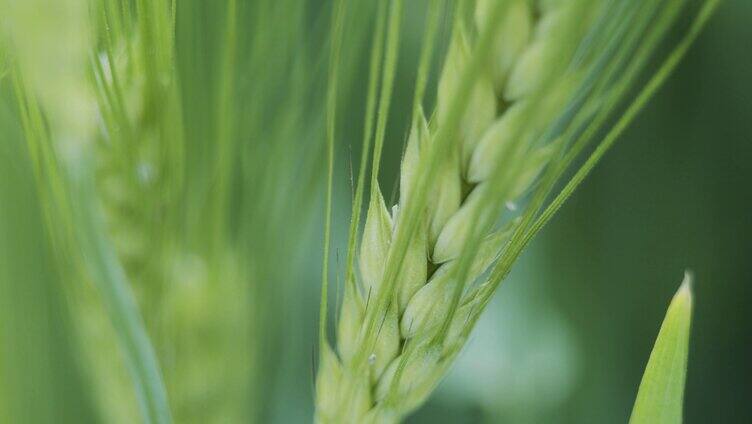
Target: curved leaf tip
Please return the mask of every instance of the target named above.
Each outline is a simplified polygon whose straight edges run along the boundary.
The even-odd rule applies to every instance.
[[[691,290],[692,274],[688,270],[680,287],[671,301],[654,346],[640,385],[630,420],[630,424],[678,424],[682,422],[683,399],[686,376],[690,327],[693,300]]]

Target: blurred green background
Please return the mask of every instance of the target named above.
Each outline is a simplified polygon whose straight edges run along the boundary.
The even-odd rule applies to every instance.
[[[427,404],[408,423],[612,423],[627,421],[645,364],[667,305],[687,268],[695,273],[695,307],[690,352],[685,421],[689,423],[752,423],[752,366],[752,317],[746,312],[752,297],[752,186],[752,1],[727,0],[678,69],[628,131],[522,257],[490,307],[453,370]],[[102,422],[95,411],[91,385],[75,369],[82,366],[72,341],[63,336],[74,326],[46,237],[30,164],[6,159],[21,156],[20,134],[11,101],[0,103],[0,284],[0,308],[0,363],[25,364],[17,373],[0,374],[0,416],[26,417],[25,422]],[[261,346],[269,369],[262,384],[266,422],[292,423],[309,422],[313,412],[312,354],[314,350],[320,275],[320,202],[296,211],[314,224],[299,223],[283,248],[289,269],[266,284],[279,284],[268,312],[268,345]],[[338,146],[334,222],[335,269],[341,270],[349,215],[349,161],[358,157],[363,105],[361,96],[367,73],[366,54],[355,51],[347,66],[354,79],[343,88],[342,137]],[[425,5],[425,0],[407,3],[399,66],[381,181],[388,194],[396,176],[406,127]],[[202,12],[213,8],[206,6],[193,8],[192,24],[207,25],[208,34],[193,33],[182,40],[193,54],[182,67],[209,60],[200,53],[221,41],[215,21]],[[197,92],[187,100],[196,104],[190,124],[207,130],[205,93]],[[355,47],[365,45],[363,33],[369,26],[354,22],[349,33]],[[314,173],[313,198],[323,198],[322,176]],[[201,81],[214,71],[202,68],[189,75]],[[9,86],[1,85],[3,100],[11,99]],[[302,141],[314,143],[321,135],[317,132]],[[49,407],[34,409],[42,401]]]

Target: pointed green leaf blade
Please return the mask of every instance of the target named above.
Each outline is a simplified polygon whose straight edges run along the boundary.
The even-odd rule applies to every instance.
[[[630,424],[677,424],[682,423],[683,398],[686,375],[691,316],[692,312],[691,274],[686,273],[682,284],[670,303],[639,387],[637,398],[630,419]]]

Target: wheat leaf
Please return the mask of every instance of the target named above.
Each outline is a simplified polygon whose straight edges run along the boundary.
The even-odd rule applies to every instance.
[[[691,316],[692,312],[691,274],[686,273],[682,284],[670,303],[641,382],[630,420],[630,424],[678,424],[682,422],[682,414],[683,398],[686,375]]]

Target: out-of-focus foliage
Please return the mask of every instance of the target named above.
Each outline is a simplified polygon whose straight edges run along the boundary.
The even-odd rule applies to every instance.
[[[286,372],[307,375],[307,369],[289,361],[278,364],[279,354],[289,348],[307,359],[306,347],[291,334],[303,319],[285,320],[295,314],[297,268],[313,221],[321,151],[320,52],[314,47],[325,45],[327,10],[292,1],[226,2],[179,2],[130,0],[60,1],[35,0],[28,2],[2,2],[3,108],[2,138],[13,150],[2,158],[3,164],[30,163],[32,171],[2,181],[10,188],[31,187],[27,194],[44,216],[37,248],[55,257],[53,274],[62,282],[50,295],[70,317],[72,333],[59,335],[70,344],[75,364],[81,368],[86,389],[73,392],[93,397],[92,408],[106,422],[150,421],[209,422],[263,421],[275,408],[275,388]],[[13,228],[24,210],[11,200],[2,203],[8,215],[3,223]],[[8,303],[7,314],[23,311],[23,304]],[[290,386],[289,397],[299,396],[306,386]],[[2,239],[11,253],[16,233]],[[20,333],[11,333],[5,346],[13,346]],[[38,401],[47,404],[56,400],[50,394]],[[24,285],[10,276],[2,283]]]
[[[3,102],[0,106],[0,126],[3,130],[0,145],[0,423],[97,422],[92,396],[78,360],[73,328],[64,294],[63,282],[57,271],[55,258],[47,239],[42,211],[37,198],[32,167],[17,125],[18,115]],[[5,85],[1,90],[3,98],[9,94]]]

